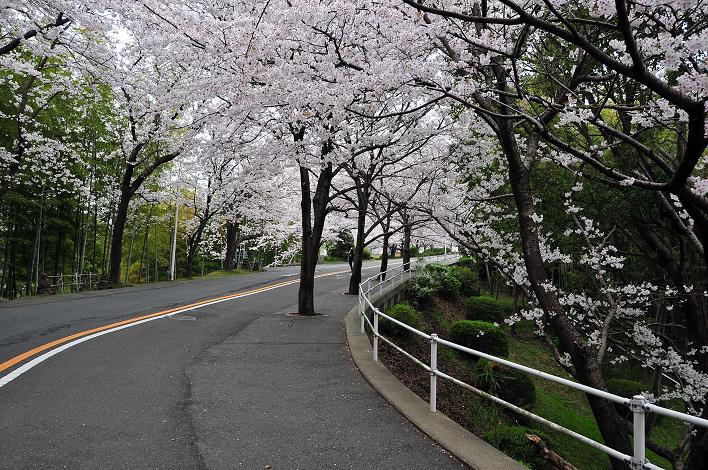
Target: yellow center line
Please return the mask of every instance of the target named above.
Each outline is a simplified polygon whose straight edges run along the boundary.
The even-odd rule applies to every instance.
[[[188,310],[208,304],[249,295],[276,288],[294,284],[299,282],[299,279],[271,284],[253,289],[224,296],[212,298],[189,304],[121,321],[69,335],[61,338],[41,345],[16,356],[0,364],[0,372],[14,366],[35,355],[72,340],[83,337],[90,334],[96,333],[147,319],[175,312]],[[317,278],[350,272],[347,270],[328,273],[326,273],[315,276]]]

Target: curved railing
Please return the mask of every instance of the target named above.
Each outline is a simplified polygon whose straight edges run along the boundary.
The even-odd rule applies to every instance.
[[[359,313],[361,321],[361,333],[365,334],[367,323],[372,334],[373,360],[378,362],[378,349],[380,339],[430,373],[430,412],[436,412],[437,386],[437,377],[448,380],[510,410],[543,424],[552,429],[570,436],[613,457],[629,464],[632,469],[662,469],[646,460],[645,451],[645,428],[646,414],[651,413],[679,420],[692,425],[708,428],[708,420],[652,404],[641,394],[629,398],[623,397],[560,377],[478,351],[441,338],[436,334],[428,334],[414,328],[387,315],[374,306],[371,300],[372,294],[377,291],[381,295],[386,284],[391,285],[409,280],[415,271],[432,261],[450,261],[455,257],[446,256],[419,260],[407,268],[400,264],[389,270],[366,279],[360,284],[359,295]],[[633,412],[633,455],[628,455],[564,427],[479,389],[437,369],[437,354],[438,344],[469,354],[487,359],[508,367],[617,403],[628,407]],[[430,362],[428,365],[379,333],[379,320],[380,316],[397,325],[430,342]],[[372,312],[372,319],[367,315]]]

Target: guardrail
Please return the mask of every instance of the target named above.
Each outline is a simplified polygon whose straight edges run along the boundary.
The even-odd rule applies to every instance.
[[[403,281],[410,280],[414,272],[429,262],[417,259],[417,262],[408,267],[401,265],[366,279],[360,284],[359,295],[359,313],[361,320],[361,333],[365,335],[367,323],[372,333],[372,353],[374,361],[378,361],[378,349],[380,339],[430,373],[430,395],[429,404],[431,413],[437,411],[437,377],[448,380],[510,410],[541,423],[552,429],[570,436],[615,458],[629,464],[632,469],[663,470],[647,460],[645,453],[645,419],[647,413],[653,413],[697,426],[708,428],[708,420],[655,405],[648,402],[647,398],[640,394],[629,398],[623,397],[497,357],[445,340],[434,333],[427,334],[389,316],[377,309],[370,300],[371,293],[376,290],[382,295],[385,283],[392,285],[398,280]],[[628,455],[573,431],[479,389],[437,369],[437,356],[438,344],[469,354],[492,361],[553,382],[629,407],[633,414],[633,455]],[[380,316],[397,325],[430,342],[430,363],[426,364],[379,333],[379,320]],[[447,261],[454,257],[448,256],[427,259],[433,261]],[[368,318],[368,311],[373,312],[373,321]]]
[[[80,292],[86,290],[96,290],[101,279],[101,275],[96,273],[74,273],[72,274],[63,274],[52,276],[47,276],[47,285],[45,286],[48,291],[44,294],[61,294],[65,293],[67,288],[71,292]]]

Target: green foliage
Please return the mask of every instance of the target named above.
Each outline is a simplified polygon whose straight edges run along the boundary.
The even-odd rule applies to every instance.
[[[507,314],[506,303],[502,301],[497,301],[495,298],[487,296],[480,296],[478,297],[471,297],[465,300],[464,304],[465,308],[465,317],[470,320],[478,320],[496,323],[502,323]]]
[[[480,288],[479,277],[473,270],[468,267],[462,266],[453,266],[452,268],[454,276],[460,281],[460,292],[464,297],[476,296],[480,294]]]
[[[454,298],[458,295],[461,285],[461,283],[452,267],[434,263],[426,266],[425,268],[425,272],[430,273],[433,278],[437,294],[444,298],[449,300]]]
[[[636,381],[624,379],[610,379],[606,381],[606,385],[609,392],[626,398],[631,398],[635,395],[639,394],[648,388],[643,383]]]
[[[350,250],[354,245],[354,238],[349,230],[341,230],[338,234],[336,239],[329,244],[327,251],[327,256],[333,259],[346,260]]]
[[[519,460],[533,469],[545,469],[546,465],[543,457],[528,439],[525,434],[538,434],[544,441],[548,443],[547,438],[540,434],[535,430],[519,426],[505,425],[500,425],[489,431],[484,434],[484,439],[498,449],[513,458]]]
[[[635,395],[637,395],[648,388],[643,383],[636,381],[625,379],[610,379],[606,381],[606,385],[609,392],[630,399]],[[614,403],[614,405],[620,415],[628,419],[632,414],[628,407],[618,403]]]
[[[480,321],[463,320],[455,323],[452,327],[450,333],[451,341],[466,347],[498,357],[507,357],[509,353],[508,341],[502,329],[488,322]]]
[[[423,322],[421,314],[415,308],[408,304],[400,303],[395,305],[387,311],[385,313],[389,316],[399,321],[421,331]],[[403,338],[411,337],[414,334],[405,329],[382,317],[379,318],[379,331],[385,336],[395,336]]]
[[[461,285],[460,281],[455,276],[451,270],[447,270],[445,274],[441,276],[439,280],[440,286],[437,292],[444,298],[450,300],[455,298],[459,293]]]
[[[368,260],[372,259],[372,255],[369,249],[365,247],[362,253],[362,259],[364,260]]]
[[[413,278],[406,288],[406,294],[410,303],[419,309],[424,309],[428,307],[432,301],[439,287],[436,280],[430,272],[422,272]]]
[[[480,359],[475,366],[476,385],[481,389],[506,401],[525,409],[531,409],[535,403],[536,399],[535,385],[532,379],[526,374],[518,370],[484,359]]]
[[[477,270],[476,269],[476,260],[473,258],[465,256],[462,256],[464,257],[459,258],[456,264],[460,267],[465,267],[473,271]]]

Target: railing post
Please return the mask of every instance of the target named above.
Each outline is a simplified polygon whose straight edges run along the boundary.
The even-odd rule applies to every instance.
[[[430,410],[432,412],[436,412],[437,386],[437,343],[438,335],[433,333],[430,339],[430,349],[431,353],[430,358]]]
[[[633,413],[633,458],[631,464],[631,469],[642,469],[644,465],[647,461],[645,457],[645,428],[646,398],[642,395],[635,395],[630,401],[630,408]]]
[[[375,307],[373,310],[373,323],[374,327],[373,342],[373,361],[378,363],[378,346],[379,326],[379,322],[378,311]]]
[[[364,318],[365,313],[364,304],[365,306],[364,295],[362,291],[364,289],[360,283],[359,292],[359,304],[360,326],[360,333],[363,334],[365,333],[365,316]]]

